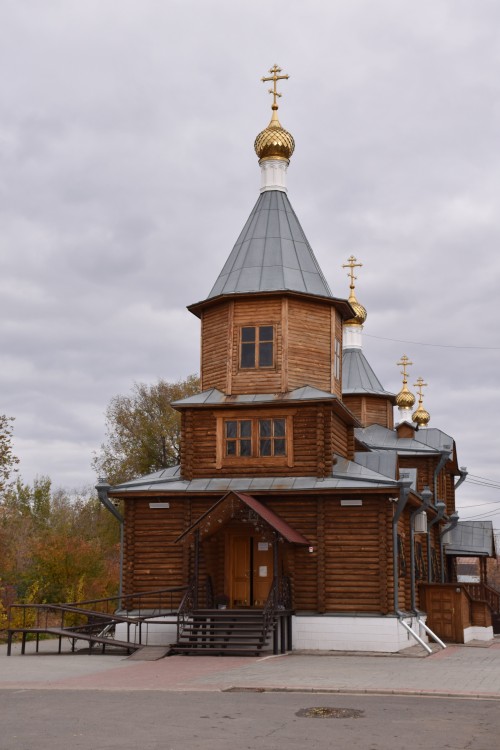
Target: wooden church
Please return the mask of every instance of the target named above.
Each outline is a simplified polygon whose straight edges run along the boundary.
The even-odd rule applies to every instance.
[[[201,393],[174,403],[182,418],[181,463],[112,488],[103,481],[97,486],[102,502],[123,501],[123,594],[166,616],[150,629],[150,642],[171,643],[175,652],[245,653],[274,642],[275,649],[399,651],[420,641],[427,643],[426,617],[432,609],[434,627],[442,631],[449,613],[450,577],[444,548],[445,532],[456,525],[455,489],[466,476],[458,465],[454,438],[427,426],[429,417],[422,404],[423,381],[419,381],[419,406],[407,385],[409,359],[402,357],[403,388],[397,396],[385,390],[362,352],[362,332],[367,313],[355,297],[355,257],[345,263],[350,280],[350,299],[333,296],[287,195],[286,176],[295,143],[278,119],[277,82],[285,77],[276,65],[264,80],[273,83],[272,121],[254,140],[261,171],[260,195],[238,239],[207,298],[187,308],[201,321]],[[470,627],[491,637],[487,620],[479,626],[463,619],[464,632]],[[260,639],[251,641],[256,629]]]

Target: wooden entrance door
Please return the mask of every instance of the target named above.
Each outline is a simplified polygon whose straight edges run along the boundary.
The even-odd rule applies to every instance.
[[[468,625],[468,604],[460,586],[453,584],[422,584],[420,588],[423,595],[422,599],[427,615],[427,624],[442,640],[457,643],[464,643],[464,627]]]
[[[258,536],[232,534],[228,540],[229,556],[227,560],[230,607],[263,607],[267,599],[273,578],[273,553],[272,544]]]
[[[230,558],[230,606],[235,607],[250,606],[251,573],[250,566],[250,537],[245,536],[232,536],[230,547],[231,551]]]

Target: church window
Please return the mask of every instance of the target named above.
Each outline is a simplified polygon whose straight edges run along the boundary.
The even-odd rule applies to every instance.
[[[263,326],[245,326],[241,328],[240,368],[244,369],[269,368],[274,367],[274,327],[271,325]]]
[[[259,456],[286,456],[286,422],[285,418],[279,418],[277,419],[259,419]]]
[[[280,412],[271,417],[262,414],[252,415],[241,415],[234,412],[217,415],[217,443],[216,464],[218,469],[227,464],[233,466],[241,461],[248,466],[261,466],[265,464],[284,466],[293,466],[293,413],[286,413]]]

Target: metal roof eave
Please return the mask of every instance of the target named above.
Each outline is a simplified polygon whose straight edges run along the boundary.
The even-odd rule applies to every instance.
[[[246,296],[253,298],[260,297],[264,298],[268,297],[285,296],[295,297],[311,301],[320,301],[334,306],[341,314],[343,320],[347,320],[355,316],[356,312],[352,307],[347,299],[326,296],[286,289],[275,289],[277,290],[255,291],[248,291],[222,294],[202,300],[187,306],[188,311],[199,317],[202,310],[207,307],[211,306],[226,300],[240,299]]]

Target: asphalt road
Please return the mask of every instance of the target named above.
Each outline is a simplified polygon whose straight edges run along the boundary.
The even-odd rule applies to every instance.
[[[381,696],[369,696],[298,693],[231,692],[227,693],[197,692],[134,691],[132,685],[130,691],[54,691],[21,689],[0,691],[0,750],[110,750],[216,750],[245,750],[249,749],[284,750],[327,748],[348,750],[500,750],[500,701],[482,700]],[[354,709],[362,714],[352,718],[339,717],[343,712],[337,709]],[[303,709],[317,709],[312,717],[296,715]],[[334,717],[323,716],[327,708],[334,709]]]

